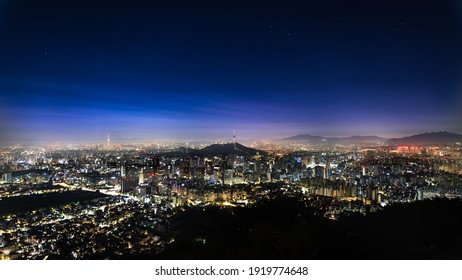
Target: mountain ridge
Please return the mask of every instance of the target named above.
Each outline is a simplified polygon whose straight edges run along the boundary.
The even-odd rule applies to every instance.
[[[292,142],[316,144],[329,144],[333,145],[337,144],[341,144],[345,145],[350,144],[368,144],[405,145],[432,145],[453,144],[457,142],[462,142],[462,135],[457,133],[442,131],[437,132],[429,132],[398,138],[385,138],[373,135],[365,136],[356,135],[344,137],[325,137],[316,135],[306,134],[297,135],[285,138],[279,139],[276,141],[285,142]]]
[[[361,136],[357,135],[344,137],[332,137],[314,136],[310,134],[306,134],[302,135],[298,135],[277,140],[282,142],[291,141],[302,142],[314,144],[349,144],[360,143],[364,144],[367,143],[374,144],[383,143],[388,139],[373,135],[367,136]]]
[[[436,145],[453,144],[457,142],[462,143],[462,136],[461,134],[444,131],[440,131],[438,132],[429,132],[408,136],[400,138],[392,138],[387,141],[387,145]]]

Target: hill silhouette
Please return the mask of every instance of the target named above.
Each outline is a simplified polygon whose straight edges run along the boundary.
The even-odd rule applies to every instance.
[[[175,149],[175,150],[162,153],[162,155],[173,157],[174,156],[216,156],[229,155],[250,156],[254,156],[258,154],[266,156],[267,152],[247,147],[241,144],[237,143],[227,143],[225,144],[213,144],[204,148],[199,150],[197,149],[185,148],[183,147]]]
[[[200,154],[205,156],[208,155],[231,155],[231,154],[243,156],[254,156],[258,154],[262,155],[267,153],[264,151],[259,150],[247,147],[238,143],[228,143],[224,144],[214,144],[204,148],[198,151]]]

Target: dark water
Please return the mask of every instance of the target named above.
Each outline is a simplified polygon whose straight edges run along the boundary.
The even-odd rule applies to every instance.
[[[3,198],[0,201],[0,215],[12,213],[19,213],[26,212],[38,209],[68,204],[72,202],[83,201],[91,200],[96,198],[105,197],[106,195],[100,193],[94,192],[84,191],[79,190],[75,191],[70,191],[59,193],[36,194],[17,197]]]

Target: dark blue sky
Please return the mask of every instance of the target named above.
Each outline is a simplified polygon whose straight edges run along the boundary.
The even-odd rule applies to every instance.
[[[461,50],[462,46],[462,5],[455,1],[260,1],[253,3],[249,1],[15,1],[0,2],[0,108],[2,143],[54,143],[103,142],[109,132],[114,142],[121,138],[141,138],[147,141],[163,139],[231,139],[234,127],[241,139],[271,139],[306,133],[329,136],[362,135],[397,136],[439,130],[462,132]]]

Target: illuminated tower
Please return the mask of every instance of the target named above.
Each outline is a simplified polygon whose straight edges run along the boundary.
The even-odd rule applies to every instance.
[[[236,149],[236,131],[234,128],[233,141],[233,147],[235,151]]]
[[[314,168],[316,164],[315,162],[315,158],[313,155],[310,160],[309,166],[313,168]]]
[[[108,133],[107,140],[107,146],[110,146],[110,136]]]
[[[324,171],[324,177],[325,179],[329,178],[329,170],[330,166],[329,161],[327,161]]]
[[[120,169],[122,170],[120,170],[121,176],[121,177],[125,177],[126,175],[126,168],[124,164],[122,164]]]
[[[141,168],[139,174],[139,185],[144,184],[144,175],[143,168]]]

